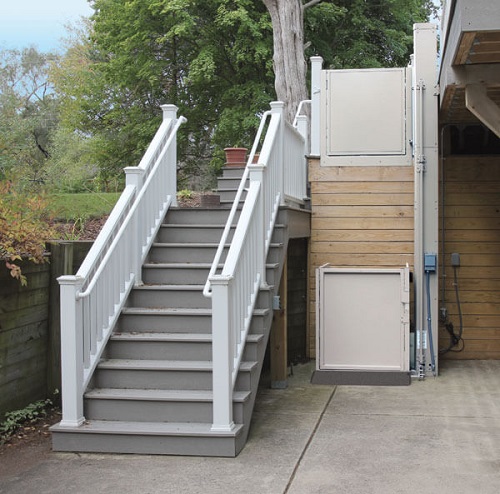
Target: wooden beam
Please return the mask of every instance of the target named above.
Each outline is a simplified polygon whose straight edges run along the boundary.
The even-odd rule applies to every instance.
[[[459,44],[458,43],[457,49],[453,63],[455,65],[461,65],[466,63],[469,57],[471,49],[473,45],[476,34],[476,32],[464,32],[461,37]]]
[[[500,138],[500,109],[493,100],[490,99],[487,94],[487,87],[483,84],[478,83],[474,84],[468,84],[465,89],[466,101],[466,107],[486,126]]]
[[[278,389],[285,389],[288,385],[287,379],[288,375],[287,350],[287,283],[288,279],[287,274],[287,261],[284,262],[279,291],[280,303],[279,309],[274,310],[272,327],[270,337],[270,354],[271,376],[271,388]]]

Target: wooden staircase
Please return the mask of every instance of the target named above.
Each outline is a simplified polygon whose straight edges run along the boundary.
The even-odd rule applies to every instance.
[[[234,429],[229,432],[212,432],[212,376],[211,299],[204,297],[202,292],[243,170],[226,169],[218,184],[222,206],[209,208],[170,208],[141,271],[144,284],[133,288],[84,396],[85,423],[79,427],[66,427],[59,424],[52,428],[53,449],[57,451],[72,451],[215,456],[236,456],[244,446],[248,433],[260,375],[272,320],[272,299],[277,291],[287,246],[287,227],[276,225],[266,265],[269,289],[260,291],[233,396]]]

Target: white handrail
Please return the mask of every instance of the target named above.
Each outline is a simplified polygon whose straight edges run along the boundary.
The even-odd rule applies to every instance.
[[[228,240],[229,236],[243,193],[245,189],[249,174],[249,168],[246,166],[241,180],[227,221],[223,231],[222,237],[215,255],[214,261],[213,262],[203,290],[203,295],[206,297],[211,297],[212,295],[210,278],[217,272],[223,252]],[[262,116],[256,137],[253,144],[249,157],[247,161],[247,165],[252,163],[260,141],[264,127],[268,118],[271,114],[271,111],[266,111]]]
[[[212,429],[216,431],[233,430],[232,407],[232,396],[259,291],[266,283],[265,263],[280,204],[284,204],[285,196],[296,203],[304,201],[306,188],[306,138],[284,120],[284,103],[272,102],[271,111],[264,114],[233,206],[203,293],[212,297],[213,420]],[[224,265],[220,268],[222,250],[227,246],[229,231],[232,225],[244,188],[249,188]],[[269,116],[270,120],[257,164],[251,164]]]
[[[183,117],[176,118],[177,108],[173,105],[163,105],[164,120],[138,167],[127,167],[127,185],[101,232],[76,275],[60,277],[61,293],[62,400],[63,410],[62,425],[77,426],[83,422],[83,393],[88,384],[133,285],[141,282],[141,266],[170,204],[175,201],[176,187],[176,137],[179,126],[187,120]]]

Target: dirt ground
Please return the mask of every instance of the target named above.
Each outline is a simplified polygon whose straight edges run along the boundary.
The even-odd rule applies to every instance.
[[[60,409],[54,408],[47,411],[46,415],[23,425],[7,440],[4,443],[0,443],[0,478],[15,475],[24,470],[37,463],[51,452],[51,435],[49,429],[50,426],[60,421],[61,417]]]

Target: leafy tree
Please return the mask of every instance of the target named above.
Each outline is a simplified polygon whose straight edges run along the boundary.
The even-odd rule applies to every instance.
[[[21,50],[0,50],[0,176],[4,176],[11,169],[16,176],[32,183],[44,181],[44,165],[50,157],[52,135],[58,123],[58,104],[53,89],[48,80],[48,68],[53,55],[40,53],[34,47]]]
[[[208,167],[215,149],[237,144],[249,145],[252,141],[260,113],[268,107],[268,102],[273,99],[271,55],[271,25],[264,6],[249,0],[230,1],[226,0],[95,0],[91,30],[69,49],[54,75],[63,102],[62,119],[65,127],[78,129],[80,133],[96,143],[92,160],[99,168],[101,177],[113,176],[125,166],[137,164],[161,119],[160,104],[167,102],[176,104],[188,120],[180,136],[181,159],[184,177],[198,177]]]
[[[269,100],[278,99],[286,101],[288,119],[293,118],[298,102],[308,97],[306,56],[321,54],[330,68],[406,65],[412,45],[412,23],[426,20],[431,10],[431,0],[248,0],[94,0],[93,5],[95,12],[90,23],[75,39],[53,74],[61,105],[62,130],[58,134],[58,164],[69,160],[75,148],[90,170],[99,169],[99,180],[106,185],[124,166],[137,164],[161,119],[160,103],[174,103],[189,120],[180,133],[181,176],[191,181],[180,186],[207,186],[200,178],[222,164],[221,149],[231,145],[250,145],[261,113],[268,108]],[[64,141],[79,144],[64,151]],[[63,138],[74,130],[70,140]]]

